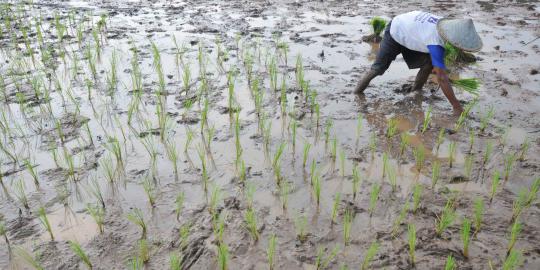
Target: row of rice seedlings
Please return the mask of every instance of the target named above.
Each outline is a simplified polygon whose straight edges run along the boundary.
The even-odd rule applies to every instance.
[[[305,214],[298,214],[295,219],[294,222],[296,234],[299,241],[303,242],[307,239],[308,235],[308,231],[307,224],[308,226],[307,217]]]
[[[336,256],[339,251],[339,247],[336,245],[330,252],[326,258],[322,257],[324,256],[324,250],[321,246],[318,250],[317,255],[315,262],[315,268],[318,270],[327,269],[327,268],[332,261]]]
[[[93,269],[93,265],[91,262],[89,257],[78,242],[74,241],[69,241],[69,244],[71,249],[87,267],[89,269]]]
[[[38,218],[43,227],[44,227],[49,234],[51,241],[55,241],[54,236],[52,230],[52,228],[48,218],[44,207],[40,207],[39,209],[38,207]]]

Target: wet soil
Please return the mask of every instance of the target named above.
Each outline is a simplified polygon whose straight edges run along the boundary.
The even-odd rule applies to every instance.
[[[182,269],[219,269],[218,245],[228,246],[228,269],[268,269],[267,248],[271,235],[278,237],[274,269],[315,269],[320,249],[326,258],[336,246],[338,250],[326,269],[359,269],[372,242],[381,244],[369,267],[373,269],[442,269],[450,254],[460,269],[500,269],[506,257],[515,201],[540,175],[540,75],[539,4],[535,1],[413,1],[409,2],[383,1],[40,1],[2,4],[2,17],[13,20],[2,24],[0,63],[1,136],[0,171],[1,176],[0,219],[5,225],[11,247],[22,248],[34,256],[44,269],[82,269],[87,268],[70,248],[69,241],[79,241],[96,269],[126,269],[139,255],[140,228],[126,217],[139,208],[148,227],[147,238],[150,259],[137,269],[167,269],[171,253],[183,257]],[[452,68],[452,77],[479,78],[482,82],[477,103],[459,130],[454,130],[458,118],[434,81],[430,80],[422,91],[407,91],[417,71],[408,69],[400,56],[383,76],[375,78],[362,97],[351,94],[355,85],[375,57],[379,45],[362,41],[362,37],[370,34],[369,17],[381,16],[387,19],[413,9],[424,9],[443,16],[472,17],[485,46],[475,57],[476,63]],[[521,269],[540,269],[540,204],[536,200],[517,217],[523,227],[514,248],[523,254]],[[471,241],[468,258],[462,253],[461,226],[463,218],[473,219],[474,200],[482,199],[486,206],[483,222]],[[525,141],[530,145],[523,160],[517,160],[490,204],[489,199],[494,171],[504,172],[505,157],[520,155]],[[27,262],[0,240],[0,269],[31,269]],[[297,55],[302,59],[304,76],[320,109],[320,120],[296,78]],[[94,187],[99,186],[105,207],[104,230],[102,234],[85,206],[101,204]],[[435,225],[449,199],[457,213],[455,221],[439,236]],[[239,112],[239,138],[247,175],[242,182],[236,160],[235,112]],[[406,202],[413,203],[412,192],[417,183],[423,186],[420,205],[395,225]],[[413,267],[408,255],[407,224],[417,225],[416,263]],[[286,143],[280,164],[282,179],[277,183],[272,160],[281,143]],[[254,208],[259,238],[255,241],[247,228],[245,214]],[[234,108],[229,107],[227,71],[236,70]],[[56,240],[52,241],[37,215],[39,207],[44,206]],[[134,51],[141,74],[141,98],[137,101],[134,92]],[[264,93],[259,111],[247,73],[251,73]],[[151,41],[160,52],[164,80],[161,87],[155,65]],[[343,241],[345,212],[353,213],[350,242]],[[311,183],[313,163],[320,178],[321,189],[319,203]],[[271,87],[269,66],[273,58],[277,65],[278,89]],[[375,185],[381,186],[376,206],[370,214],[370,195]],[[441,166],[440,180],[432,189],[432,167],[437,161]],[[425,165],[418,171],[414,152],[425,148]],[[466,105],[476,97],[456,89],[458,99]],[[116,58],[117,84],[110,88],[112,58]],[[16,187],[22,180],[29,207],[25,208]],[[176,166],[171,161],[167,145],[175,145],[179,156]],[[175,209],[177,195],[184,194],[184,206],[178,218]],[[35,23],[41,14],[43,44],[39,43]],[[64,39],[60,42],[56,17],[67,27]],[[353,191],[353,171],[358,171],[361,179],[356,195]],[[495,112],[483,131],[481,121],[491,107]],[[208,186],[203,185],[201,152],[208,172]],[[87,51],[97,60],[95,78],[89,64]],[[302,166],[304,145],[311,144],[306,167]],[[424,133],[421,126],[430,107],[432,118]],[[283,79],[287,113],[282,113],[281,83]],[[306,235],[298,237],[298,224],[306,219]],[[407,134],[408,144],[402,154],[399,134]],[[144,189],[150,183],[155,202],[151,205]],[[340,194],[335,222],[331,219],[336,194]],[[494,146],[488,162],[482,162],[487,145]],[[160,128],[159,110],[165,110],[166,128]],[[388,137],[388,122],[395,123],[396,135]],[[225,231],[220,238],[216,223],[222,218]],[[449,161],[452,142],[457,146],[452,166]],[[473,158],[471,174],[466,172],[466,157]],[[208,101],[207,122],[203,122],[204,99]],[[268,137],[260,130],[261,117],[268,128]],[[396,185],[393,189],[387,169],[396,175]],[[190,67],[191,79],[186,83],[182,74]],[[441,129],[445,135],[439,147],[436,140]],[[22,29],[27,29],[30,51],[26,45]],[[77,28],[82,28],[82,43],[78,45]],[[246,59],[252,59],[252,71],[247,70]],[[139,110],[131,112],[133,102],[139,102]],[[474,143],[470,148],[469,132],[474,132]],[[331,155],[335,140],[336,155]]]

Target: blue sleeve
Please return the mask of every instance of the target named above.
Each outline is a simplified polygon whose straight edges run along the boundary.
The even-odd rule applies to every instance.
[[[428,45],[427,47],[429,51],[431,58],[432,64],[434,67],[438,67],[444,69],[446,69],[444,61],[445,51],[444,47],[443,47],[439,45]]]

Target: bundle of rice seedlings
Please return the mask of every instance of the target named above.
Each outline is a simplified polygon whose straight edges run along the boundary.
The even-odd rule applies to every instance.
[[[475,96],[479,96],[478,89],[480,85],[480,81],[478,79],[474,78],[468,78],[466,79],[461,79],[451,80],[451,83],[462,90],[467,92]]]
[[[454,65],[462,63],[471,63],[476,61],[476,57],[472,54],[459,49],[447,42],[444,46],[445,52],[445,64],[448,65]]]
[[[376,16],[371,19],[369,23],[372,26],[373,30],[373,34],[369,35],[363,37],[362,40],[368,42],[380,42],[382,39],[381,34],[385,28],[387,24],[386,20],[380,17]]]

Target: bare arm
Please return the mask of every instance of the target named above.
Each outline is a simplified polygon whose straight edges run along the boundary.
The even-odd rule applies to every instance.
[[[463,109],[461,105],[455,96],[454,92],[450,84],[450,81],[447,74],[446,74],[445,70],[434,66],[433,71],[437,78],[437,80],[444,94],[448,100],[451,104],[456,114],[462,114],[460,113],[464,110]]]

